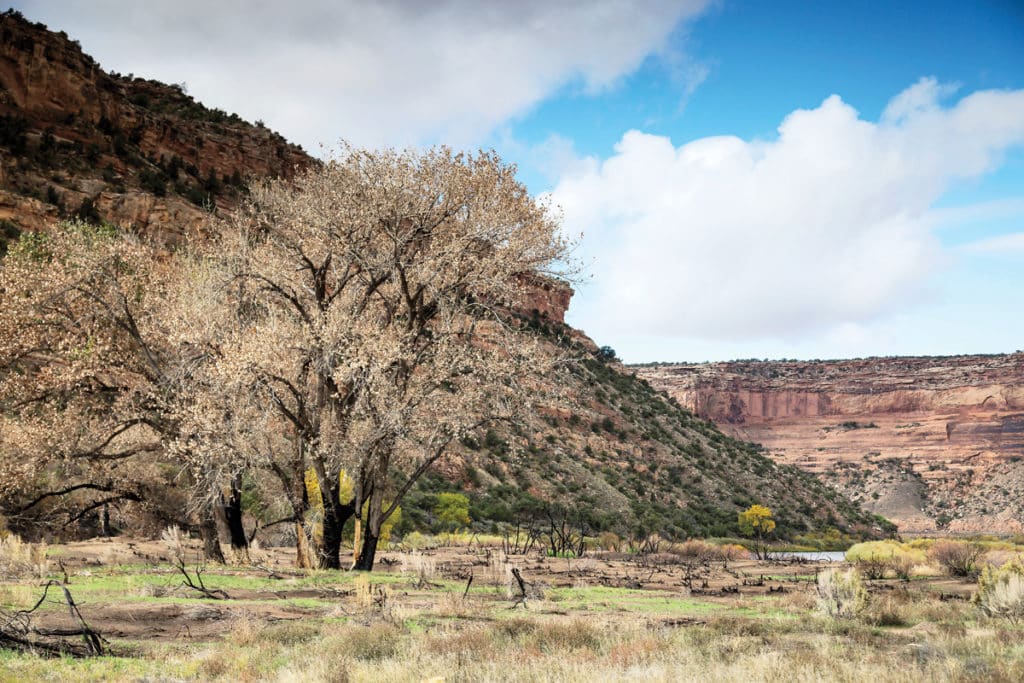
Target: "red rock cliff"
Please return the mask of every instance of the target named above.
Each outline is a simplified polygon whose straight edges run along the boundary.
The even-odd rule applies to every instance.
[[[130,227],[172,243],[201,223],[208,210],[233,208],[242,193],[247,178],[288,175],[313,159],[274,132],[218,110],[211,110],[190,98],[181,87],[107,73],[64,33],[54,33],[21,17],[16,11],[0,15],[0,216],[8,232],[42,228],[63,216],[78,214]]]
[[[712,420],[734,436],[763,444],[775,458],[819,474],[868,508],[893,520],[905,531],[1014,532],[1024,530],[1024,353],[1007,355],[934,358],[889,358],[819,362],[743,362],[638,367],[637,373],[699,415]]]

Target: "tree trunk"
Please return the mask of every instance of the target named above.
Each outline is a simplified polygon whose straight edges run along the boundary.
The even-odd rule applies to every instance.
[[[361,551],[354,567],[356,570],[372,571],[381,528],[383,521],[383,486],[374,486],[370,495],[367,516],[367,521]]]
[[[296,565],[298,568],[309,569],[313,567],[312,555],[304,520],[300,516],[295,521],[296,543]]]
[[[208,561],[224,564],[226,563],[220,544],[219,535],[212,505],[204,505],[200,513],[200,533],[202,538],[205,558]]]
[[[346,523],[355,511],[355,499],[346,504],[340,504],[340,477],[336,476],[327,480],[320,488],[324,511],[322,530],[322,542],[319,551],[319,567],[323,569],[341,569],[340,554],[343,529]]]
[[[248,561],[248,553],[249,543],[243,524],[241,482],[237,476],[231,483],[230,495],[226,498],[222,497],[222,508],[229,533],[232,550],[241,561]]]
[[[101,532],[104,537],[110,537],[113,535],[110,523],[110,513],[108,504],[104,504],[102,508],[101,518]]]

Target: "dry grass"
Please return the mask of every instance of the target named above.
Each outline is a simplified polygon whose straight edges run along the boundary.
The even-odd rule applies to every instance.
[[[418,586],[422,587],[432,584],[436,578],[437,572],[436,560],[431,557],[426,555],[419,551],[415,550],[409,553],[402,553],[399,557],[401,572],[412,577]]]
[[[50,569],[49,562],[46,557],[47,551],[47,545],[43,543],[32,544],[23,542],[17,535],[9,534],[0,537],[0,575],[5,580],[24,578],[34,578],[39,579],[45,577]]]
[[[942,599],[942,593],[965,583],[944,579],[873,584],[865,607],[853,617],[829,616],[817,610],[817,589],[810,566],[781,569],[802,579],[785,583],[786,593],[772,594],[745,586],[743,595],[685,596],[678,590],[628,590],[611,588],[592,575],[589,587],[570,588],[570,582],[589,583],[569,570],[567,561],[544,560],[547,575],[524,559],[528,579],[556,583],[547,600],[532,600],[515,611],[489,588],[507,576],[507,559],[494,551],[484,570],[481,551],[473,549],[460,555],[463,567],[476,562],[477,579],[468,594],[442,570],[450,564],[438,562],[437,583],[417,588],[408,578],[419,574],[411,553],[404,577],[310,571],[295,583],[258,581],[280,595],[263,601],[250,586],[248,596],[219,605],[222,621],[200,637],[184,635],[155,644],[135,642],[132,657],[60,662],[0,653],[0,680],[40,680],[325,681],[639,681],[862,681],[877,683],[920,681],[1024,680],[1024,629],[1008,620],[987,617],[979,607],[963,599]],[[75,574],[76,594],[90,619],[102,598],[84,575]],[[288,588],[327,589],[323,598],[301,597],[301,614],[281,612]],[[138,576],[112,567],[101,578],[123,595]],[[10,605],[36,594],[10,583],[0,595]],[[781,568],[747,561],[737,569],[754,576]],[[210,573],[210,581],[242,580],[238,569]],[[160,603],[166,613],[182,596],[140,600],[142,604]],[[211,604],[198,598],[181,607],[187,612]],[[592,571],[606,570],[598,559]],[[572,568],[587,567],[574,559]]]

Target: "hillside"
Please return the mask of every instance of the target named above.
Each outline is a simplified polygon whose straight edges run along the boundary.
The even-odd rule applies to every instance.
[[[1024,352],[1006,355],[921,358],[878,358],[843,361],[746,361],[692,365],[670,364],[634,368],[638,374],[702,417],[713,420],[730,435],[763,444],[772,457],[818,475],[871,510],[899,524],[901,530],[919,532],[945,530],[953,533],[1020,532],[1024,519]]]
[[[76,216],[127,226],[167,243],[177,243],[186,232],[198,228],[207,212],[234,207],[250,178],[287,175],[313,160],[300,149],[260,124],[251,125],[235,115],[208,108],[188,96],[182,87],[106,72],[67,35],[48,31],[44,25],[31,23],[13,10],[0,15],[0,186],[0,246],[21,231],[40,229],[61,217]]]
[[[736,534],[736,513],[756,502],[775,509],[782,534],[790,539],[804,532],[836,528],[846,533],[880,533],[880,522],[799,468],[776,464],[752,444],[729,437],[711,423],[700,418],[596,350],[589,339],[564,326],[543,322],[553,344],[568,347],[582,359],[573,368],[564,389],[578,408],[551,408],[516,433],[495,433],[482,443],[470,443],[446,468],[447,485],[434,481],[438,490],[458,488],[469,493],[481,518],[514,520],[514,509],[524,492],[586,511],[599,525],[623,533],[654,532],[673,537]]]
[[[542,330],[554,348],[568,348],[576,359],[561,391],[571,397],[571,410],[554,403],[526,423],[464,441],[439,469],[414,489],[403,509],[406,530],[430,525],[437,492],[461,491],[471,499],[473,517],[479,527],[565,513],[590,531],[611,530],[623,535],[736,535],[736,513],[756,502],[775,509],[780,536],[790,538],[810,531],[875,535],[882,531],[878,520],[801,470],[775,464],[753,445],[731,438],[628,372],[595,343],[562,323],[573,290],[559,283],[539,281],[520,315],[523,324]],[[272,131],[194,102],[180,87],[106,73],[70,39],[9,12],[0,17],[0,114],[3,160],[0,169],[0,221],[9,240],[26,230],[44,230],[61,218],[75,216],[136,231],[170,248],[200,228],[208,211],[230,212],[245,192],[245,180],[289,175],[295,167],[316,162]],[[125,529],[137,523],[132,511],[144,511],[158,523],[187,522],[174,496],[165,505],[140,492],[123,504],[126,512],[112,523]],[[18,522],[40,533],[60,520],[55,517]],[[97,513],[82,519],[81,533],[95,531]],[[553,393],[554,387],[540,387],[540,394]]]

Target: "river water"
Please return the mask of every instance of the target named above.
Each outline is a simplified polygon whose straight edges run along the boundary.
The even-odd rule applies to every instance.
[[[769,555],[774,559],[805,559],[810,561],[823,562],[841,562],[845,560],[845,551],[797,551],[795,552],[773,552]]]

